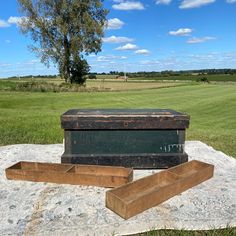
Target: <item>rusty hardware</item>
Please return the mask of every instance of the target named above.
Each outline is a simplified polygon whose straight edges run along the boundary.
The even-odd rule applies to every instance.
[[[124,122],[124,127],[128,127],[128,122]]]

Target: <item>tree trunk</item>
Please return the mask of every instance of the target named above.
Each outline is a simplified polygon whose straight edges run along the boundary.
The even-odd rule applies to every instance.
[[[67,37],[68,36],[64,36],[64,60],[63,71],[65,82],[68,82],[70,78],[70,54],[69,43]]]

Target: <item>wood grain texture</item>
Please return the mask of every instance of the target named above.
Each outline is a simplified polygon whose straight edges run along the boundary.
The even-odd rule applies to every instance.
[[[106,192],[106,207],[110,209],[122,217],[122,218],[127,219],[161,203],[178,194],[212,177],[214,170],[214,166],[206,163],[194,160],[155,174],[135,181]]]
[[[101,109],[97,110],[93,109],[75,109],[65,112],[61,117],[61,127],[66,130],[91,130],[104,129],[108,130],[123,129],[186,129],[189,125],[189,121],[190,117],[188,115],[181,113],[168,109]]]
[[[46,182],[62,184],[83,185],[89,185],[105,187],[115,187],[133,181],[133,170],[130,168],[118,167],[100,166],[82,165],[62,164],[50,163],[28,162],[19,162],[14,165],[10,167],[5,170],[7,179],[14,180],[22,180],[38,182]]]

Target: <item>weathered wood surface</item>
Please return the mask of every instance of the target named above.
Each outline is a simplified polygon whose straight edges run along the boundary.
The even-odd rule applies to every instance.
[[[171,110],[167,109],[101,109],[97,110],[93,109],[74,109],[66,112],[61,116],[61,125],[63,129],[68,130],[84,130],[113,129],[111,130],[120,129],[186,129],[189,125],[189,121],[190,117],[188,115]]]
[[[140,213],[163,202],[176,195],[212,177],[214,170],[214,166],[203,162],[197,161],[192,161],[180,165],[169,169],[124,185],[114,189],[106,192],[106,207],[107,207],[122,217],[122,218],[127,219]]]
[[[68,111],[61,116],[61,125],[64,130],[65,142],[65,149],[60,162],[65,163],[120,166],[138,168],[168,168],[182,163],[188,161],[187,156],[184,151],[185,135],[185,130],[189,125],[189,116],[169,109],[99,109],[101,110],[89,109],[85,110],[81,109],[77,110],[76,109]]]
[[[22,180],[38,182],[48,182],[61,184],[84,185],[89,185],[107,187],[114,187],[119,186],[132,181],[133,179],[133,170],[130,168],[119,167],[101,166],[82,165],[62,164],[50,163],[28,162],[19,162],[14,165],[10,167],[5,170],[7,178],[11,180]]]
[[[128,168],[128,167],[136,169],[160,169],[169,168],[183,163],[188,161],[188,156],[185,152],[183,153],[161,153],[153,154],[149,153],[139,154],[93,154],[85,155],[87,154],[74,154],[64,153],[61,158],[61,162],[63,163],[82,164],[95,165],[118,166],[122,166]]]

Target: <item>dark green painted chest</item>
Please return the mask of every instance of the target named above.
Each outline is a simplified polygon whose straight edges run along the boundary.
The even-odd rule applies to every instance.
[[[185,132],[189,125],[189,116],[172,110],[160,109],[104,109],[96,110],[90,109],[86,110],[69,110],[61,116],[61,125],[64,130],[65,140],[65,151],[61,159],[62,163],[71,163],[120,166],[139,168],[166,168],[180,164],[188,160],[187,154],[184,152]]]

